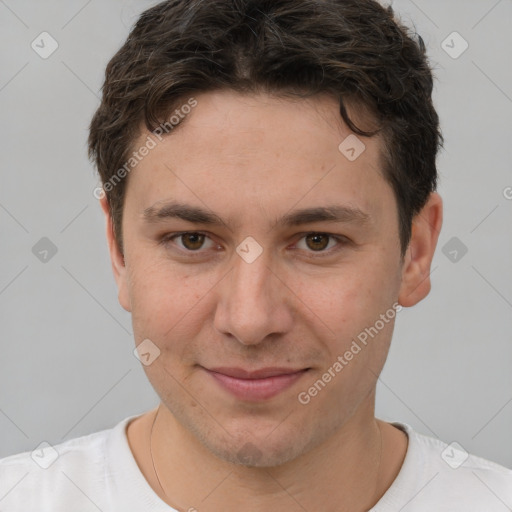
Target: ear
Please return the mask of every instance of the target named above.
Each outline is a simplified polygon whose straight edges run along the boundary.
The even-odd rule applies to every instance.
[[[398,300],[399,304],[405,307],[409,307],[415,305],[427,296],[431,289],[430,272],[431,265],[442,224],[443,212],[442,200],[438,193],[432,192],[422,210],[413,218],[411,239],[404,257],[404,261],[402,269],[402,280]]]
[[[127,271],[124,258],[119,249],[118,244],[115,238],[113,227],[113,223],[106,194],[104,192],[99,200],[101,207],[105,215],[106,221],[106,233],[113,273],[118,289],[118,300],[122,307],[127,311],[131,312],[131,304],[127,279]]]

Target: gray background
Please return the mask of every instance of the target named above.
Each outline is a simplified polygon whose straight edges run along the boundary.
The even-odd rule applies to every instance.
[[[130,315],[120,307],[108,256],[103,215],[93,193],[99,178],[86,156],[87,126],[98,103],[105,65],[124,40],[137,14],[156,1],[82,0],[70,1],[0,0],[0,96],[1,172],[0,205],[1,244],[0,289],[0,457],[34,448],[44,439],[52,444],[110,427],[128,415],[139,414],[159,403],[132,351],[134,347]],[[440,190],[445,202],[445,220],[432,272],[433,289],[426,301],[399,313],[391,352],[377,387],[377,416],[388,421],[405,421],[421,432],[448,442],[457,441],[467,450],[512,468],[512,199],[512,166],[512,72],[512,0],[400,0],[393,3],[405,23],[416,28],[425,40],[437,78],[434,98],[441,120],[447,148],[439,156]],[[43,30],[49,32],[60,46],[48,59],[42,59],[30,46]],[[441,44],[455,30],[470,44],[464,54],[452,59]],[[46,236],[58,250],[43,263],[32,250]],[[461,49],[460,41],[451,37],[446,42],[456,51]],[[468,252],[462,256],[462,243]]]

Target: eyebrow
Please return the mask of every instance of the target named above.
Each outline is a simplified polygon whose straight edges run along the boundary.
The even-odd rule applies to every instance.
[[[338,205],[328,205],[330,206],[313,207],[291,211],[283,216],[274,223],[273,227],[278,226],[286,226],[290,227],[319,222],[330,222],[364,224],[372,220],[370,215],[355,207]],[[177,218],[195,224],[200,224],[213,226],[228,225],[221,217],[214,213],[202,208],[174,201],[170,201],[157,207],[156,204],[143,210],[142,217],[145,222],[151,224],[156,224],[173,218]]]

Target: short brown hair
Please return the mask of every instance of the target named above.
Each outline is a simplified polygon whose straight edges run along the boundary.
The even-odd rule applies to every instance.
[[[421,209],[437,185],[436,153],[443,143],[438,116],[432,103],[433,75],[429,65],[423,40],[396,19],[391,6],[385,7],[373,0],[166,0],[142,13],[125,42],[107,65],[101,103],[91,122],[88,143],[90,158],[94,160],[104,186],[129,158],[142,123],[152,132],[164,123],[179,104],[194,94],[228,88],[242,93],[265,92],[285,96],[307,97],[327,93],[339,100],[340,114],[353,133],[363,136],[381,134],[384,144],[382,173],[392,187],[397,201],[400,241],[403,256],[410,240],[412,219]],[[127,179],[105,189],[118,245],[123,254],[122,213]],[[346,112],[348,103],[361,105],[372,113],[378,128],[373,131],[364,131],[353,123]]]

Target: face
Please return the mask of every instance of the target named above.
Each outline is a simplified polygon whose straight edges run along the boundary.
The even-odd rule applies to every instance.
[[[338,148],[350,132],[340,119],[337,101],[328,97],[291,100],[265,95],[240,95],[228,90],[194,96],[198,102],[181,126],[156,144],[129,175],[123,216],[124,261],[111,242],[111,254],[122,306],[132,314],[135,343],[151,339],[149,353],[159,356],[144,368],[154,389],[177,421],[218,457],[236,463],[251,457],[253,465],[272,466],[289,461],[319,445],[370,403],[388,351],[398,302],[408,306],[426,294],[432,242],[431,230],[421,239],[421,221],[413,231],[412,245],[418,239],[418,251],[401,260],[396,203],[392,189],[381,174],[379,138],[359,138],[366,148],[354,161]],[[249,381],[238,378],[269,367],[277,377]],[[141,147],[148,138],[144,132],[134,146]],[[348,112],[357,123],[357,109]]]

